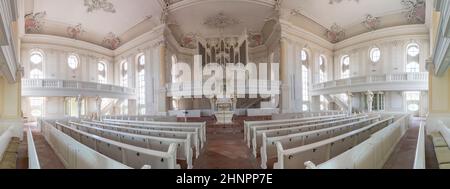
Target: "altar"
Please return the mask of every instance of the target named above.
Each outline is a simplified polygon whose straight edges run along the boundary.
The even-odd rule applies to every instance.
[[[232,124],[233,122],[234,113],[235,113],[232,109],[233,105],[233,101],[232,99],[222,98],[221,99],[217,99],[216,103],[217,109],[214,114],[216,118],[217,122],[216,124]]]

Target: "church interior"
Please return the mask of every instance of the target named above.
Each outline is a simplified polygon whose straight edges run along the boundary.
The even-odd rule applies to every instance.
[[[450,1],[446,0],[132,0],[0,0],[0,169],[450,169]]]

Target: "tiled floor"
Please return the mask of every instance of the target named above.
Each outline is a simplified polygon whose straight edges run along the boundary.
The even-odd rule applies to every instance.
[[[237,117],[232,125],[216,125],[214,118],[201,118],[205,121],[207,121],[207,144],[198,159],[194,161],[194,169],[255,169],[259,168],[257,161],[253,156],[244,141],[243,124],[244,120],[266,120],[271,118],[265,117]]]

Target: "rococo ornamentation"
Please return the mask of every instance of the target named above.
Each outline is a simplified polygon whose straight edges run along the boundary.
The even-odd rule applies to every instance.
[[[75,39],[79,39],[80,35],[81,36],[84,31],[81,24],[79,24],[75,26],[69,26],[67,29],[67,34],[70,38]]]
[[[206,25],[215,28],[223,29],[224,28],[236,25],[240,23],[240,21],[236,19],[230,17],[221,12],[220,13],[214,16],[207,19],[204,23]]]
[[[407,10],[406,13],[407,18],[410,23],[423,23],[425,22],[426,12],[426,3],[422,0],[402,0],[401,2],[402,4],[405,8]]]
[[[44,23],[44,21],[43,20],[46,15],[46,12],[40,12],[36,13],[32,13],[25,15],[25,31],[29,33],[39,33],[41,30]]]
[[[326,35],[329,41],[333,42],[331,43],[336,43],[344,39],[345,37],[345,33],[343,29],[335,23],[335,24],[332,25],[330,29],[326,31]]]
[[[88,12],[90,13],[96,10],[102,9],[102,10],[106,12],[115,13],[116,11],[113,4],[107,0],[84,0],[84,6],[86,6],[88,8],[87,11]]]
[[[365,19],[362,23],[366,28],[372,31],[377,30],[379,28],[380,24],[380,19],[379,17],[375,17],[369,14],[367,15],[366,15]]]
[[[121,41],[118,36],[117,37],[114,33],[110,32],[107,36],[108,37],[105,37],[102,43],[103,45],[104,46],[113,50],[119,47],[119,46],[121,42]]]

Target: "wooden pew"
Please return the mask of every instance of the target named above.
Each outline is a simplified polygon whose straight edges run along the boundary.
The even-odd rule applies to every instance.
[[[255,127],[270,126],[274,126],[282,124],[298,123],[317,120],[335,118],[339,117],[343,117],[346,115],[333,115],[331,116],[316,117],[306,118],[294,119],[284,120],[280,120],[260,121],[244,121],[244,138],[247,142],[247,146],[251,149],[251,145],[252,135],[251,128]]]
[[[123,123],[111,121],[104,121],[102,122],[98,121],[94,121],[95,123],[109,125],[113,125],[133,128],[150,130],[161,131],[170,131],[189,132],[195,132],[197,133],[198,139],[200,142],[200,149],[202,149],[206,142],[204,137],[203,139],[203,133],[200,128],[196,127],[189,127],[171,126],[167,126],[149,125],[139,124],[127,123]]]
[[[330,119],[318,121],[306,122],[302,123],[286,124],[276,126],[272,126],[256,127],[252,128],[253,132],[252,146],[253,154],[257,158],[257,149],[260,149],[261,145],[262,145],[263,133],[266,133],[266,136],[271,137],[280,136],[298,133],[303,132],[316,130],[339,125],[349,123],[363,119],[368,118],[368,115],[356,115],[358,116],[341,117],[334,119]]]
[[[177,159],[186,160],[188,165],[188,169],[192,169],[192,150],[190,142],[191,140],[189,135],[188,139],[182,139],[166,138],[150,136],[132,134],[128,133],[99,128],[94,127],[84,124],[70,122],[69,124],[76,129],[99,136],[113,140],[131,145],[149,149],[154,150],[163,151],[167,149],[171,144],[177,144]]]
[[[248,147],[251,148],[251,143],[254,137],[255,130],[273,128],[277,128],[275,127],[282,128],[290,125],[299,124],[296,126],[302,125],[313,124],[330,121],[335,120],[333,119],[345,118],[345,115],[341,115],[337,116],[327,116],[321,117],[307,118],[288,120],[267,121],[249,122],[245,122],[243,123],[248,123],[247,126],[246,132],[244,127],[244,132],[248,136],[244,138],[246,138]]]
[[[328,123],[317,125],[317,128],[321,128],[321,129],[306,131],[283,136],[273,136],[271,137],[267,136],[267,133],[263,133],[262,146],[260,150],[261,156],[261,167],[266,170],[267,166],[267,161],[271,158],[277,157],[277,142],[281,142],[286,147],[296,147],[305,145],[317,142],[325,139],[334,137],[366,126],[374,123],[380,120],[380,116],[361,120],[360,121],[343,124],[334,125],[333,123]],[[311,127],[316,127],[315,125]]]
[[[111,125],[113,124],[104,124],[95,122],[85,121],[81,121],[82,124],[86,124],[92,126],[101,128],[106,129],[135,134],[141,135],[154,136],[159,137],[170,138],[185,139],[190,138],[191,142],[192,148],[194,148],[196,152],[196,158],[198,158],[200,152],[199,141],[198,133],[194,131],[193,132],[185,131],[162,131],[156,130],[142,129],[126,127]]]
[[[274,164],[274,169],[305,169],[306,167],[305,162],[310,161],[319,164],[327,161],[341,154],[363,142],[371,137],[371,135],[377,132],[393,123],[394,118],[391,117],[386,119],[344,134],[339,135],[335,137],[306,145],[294,146],[287,146],[285,141],[278,141],[276,142],[278,158],[278,162]]]
[[[165,122],[145,121],[132,121],[118,120],[114,120],[106,119],[102,121],[110,123],[112,122],[119,123],[123,123],[136,124],[150,126],[158,126],[177,127],[186,127],[199,128],[199,129],[201,133],[201,140],[202,142],[206,142],[206,122]]]
[[[122,163],[132,168],[139,169],[146,165],[150,165],[154,169],[180,169],[180,166],[176,162],[177,145],[174,143],[164,150],[163,151],[153,150],[143,148],[130,145],[105,138],[99,136],[75,129],[69,126],[56,122],[53,127],[94,150],[112,159]],[[61,144],[55,143],[58,145],[63,145]]]

